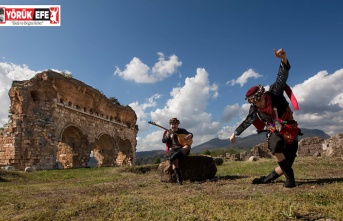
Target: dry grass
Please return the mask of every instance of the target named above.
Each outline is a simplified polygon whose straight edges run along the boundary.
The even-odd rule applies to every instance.
[[[255,162],[238,162],[228,161],[218,167],[217,178],[211,181],[191,183],[187,181],[183,186],[167,183],[161,183],[155,166],[116,168],[77,169],[33,172],[34,173],[14,172],[0,172],[0,220],[147,220],[323,220],[327,219],[338,220],[343,220],[343,159],[313,158],[297,158],[294,167],[298,186],[291,189],[282,188],[284,177],[279,178],[275,183],[263,185],[252,185],[251,180],[256,177],[270,172],[276,165],[273,160],[262,160]]]

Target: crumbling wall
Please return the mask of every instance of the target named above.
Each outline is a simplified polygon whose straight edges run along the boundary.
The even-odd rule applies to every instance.
[[[341,157],[343,160],[343,133],[338,133],[330,138],[325,140],[324,148],[324,152],[326,156],[335,157]]]
[[[318,136],[314,137],[309,137],[301,139],[299,143],[298,154],[298,156],[309,156],[320,155],[323,151],[324,144],[324,140],[320,137],[316,137]]]
[[[99,166],[119,166],[136,164],[136,138],[138,130],[136,123],[137,117],[132,108],[113,103],[97,90],[77,80],[52,71],[47,71],[38,74],[28,81],[14,81],[9,92],[11,103],[9,121],[0,132],[0,165],[11,165],[19,169],[30,167],[37,169],[72,168],[86,167],[92,151],[97,161]]]
[[[308,137],[304,138],[299,141],[298,146],[297,156],[301,157],[306,156],[315,156],[338,157],[343,157],[343,133],[339,133],[325,140],[320,137],[315,136],[313,137]],[[273,156],[270,149],[268,147],[268,143],[264,142],[254,146],[251,150],[242,152],[243,153],[231,154],[227,153],[226,156],[227,159],[236,160],[247,160],[252,156],[256,156],[262,158],[272,158]]]

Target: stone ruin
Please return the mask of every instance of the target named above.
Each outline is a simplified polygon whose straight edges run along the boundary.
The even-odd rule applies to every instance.
[[[138,126],[136,125],[137,117],[134,111],[128,106],[123,106],[109,99],[97,90],[69,76],[49,70],[38,74],[26,81],[13,81],[9,94],[11,102],[9,121],[0,130],[0,166],[12,166],[21,171],[30,166],[33,170],[88,167],[92,153],[97,162],[97,166],[116,166],[135,165],[137,160],[136,153]]]
[[[242,152],[240,153],[233,154],[229,153],[226,154],[226,159],[237,161],[239,161],[248,160],[251,156],[262,158],[273,158],[273,156],[269,148],[268,149],[268,144],[267,142],[263,142],[253,147],[251,150]]]
[[[323,138],[317,136],[311,137],[307,137],[300,140],[298,144],[298,149],[297,156],[301,157],[306,156],[313,156],[336,157],[341,157],[343,160],[343,133],[339,133],[329,138],[324,140]],[[268,146],[267,142],[263,142],[253,147],[251,150],[240,153],[233,154],[227,153],[226,155],[226,159],[233,160],[237,161],[246,160],[253,156],[261,158],[274,158]]]
[[[320,137],[316,136],[318,137],[309,137],[302,139],[299,141],[298,156],[313,156],[321,154],[324,150],[325,148],[324,143],[324,139]]]
[[[337,134],[327,139],[323,140],[322,138],[318,137],[306,138],[302,139],[299,143],[298,156],[314,156],[335,157],[341,157],[343,160],[343,133],[337,133]]]

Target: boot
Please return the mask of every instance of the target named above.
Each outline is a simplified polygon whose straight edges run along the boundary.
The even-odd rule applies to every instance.
[[[179,185],[183,185],[181,175],[180,169],[178,168],[174,168],[176,169],[173,169],[176,179],[176,180]]]
[[[266,176],[262,176],[259,178],[255,178],[252,182],[252,184],[264,184],[269,183],[275,180],[279,177],[281,176],[274,171],[276,170],[273,170],[270,174]]]
[[[170,163],[172,163],[174,160],[179,158],[183,156],[183,153],[181,149],[171,155],[169,158]]]
[[[296,186],[295,182],[294,173],[292,168],[289,164],[286,159],[278,163],[282,170],[286,178],[286,180],[284,184],[284,187],[288,188],[292,188]]]

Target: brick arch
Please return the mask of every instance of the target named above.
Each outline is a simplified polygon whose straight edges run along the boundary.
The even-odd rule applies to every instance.
[[[115,164],[115,157],[114,138],[107,134],[102,134],[95,140],[93,153],[94,157],[97,161],[99,167],[106,166],[114,166]]]
[[[132,154],[132,145],[129,139],[123,139],[119,138],[118,147],[118,152],[116,160],[117,165],[121,166],[124,165],[132,165],[132,161],[133,159],[131,158]]]
[[[56,125],[55,134],[55,135],[57,138],[59,142],[62,138],[63,131],[68,127],[70,126],[74,126],[79,128],[81,131],[80,127],[79,127],[74,124],[68,122],[67,118],[60,118],[57,123]],[[57,109],[58,108],[53,108],[51,109],[55,112]]]
[[[63,129],[60,137],[60,141],[58,143],[57,160],[60,164],[62,168],[66,169],[67,168],[75,168],[86,167],[89,159],[90,152],[89,143],[87,137],[81,129],[75,126],[68,126]]]
[[[79,131],[83,134],[84,134],[83,130],[79,126],[72,123],[64,123],[64,126],[60,128],[59,136],[58,136],[60,141],[61,139],[62,141],[63,135],[64,133],[71,128],[74,128]]]

